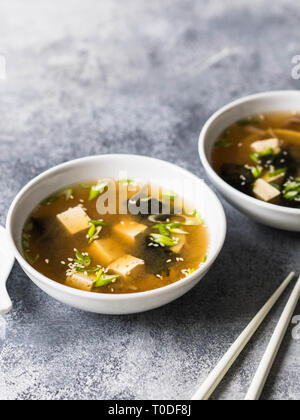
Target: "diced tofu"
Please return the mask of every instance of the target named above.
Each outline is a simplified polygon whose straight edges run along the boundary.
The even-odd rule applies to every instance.
[[[84,210],[79,206],[72,208],[70,208],[66,211],[57,215],[57,218],[68,231],[71,234],[75,234],[86,229],[90,227],[89,223],[88,223],[90,219]]]
[[[78,289],[86,291],[91,291],[96,280],[96,276],[94,275],[87,275],[83,273],[73,273],[72,275],[67,277],[65,284],[68,286]]]
[[[264,180],[269,183],[275,183],[280,186],[283,182],[285,178],[285,172],[283,172],[279,174],[271,176],[269,174],[273,172],[268,172],[270,173],[266,173],[262,178]]]
[[[266,202],[270,202],[274,203],[280,196],[280,191],[267,182],[262,179],[258,179],[255,183],[254,186],[253,191],[255,195],[257,198]]]
[[[263,153],[267,151],[268,149],[272,149],[275,154],[278,154],[280,151],[280,147],[279,140],[275,138],[271,138],[271,139],[262,140],[253,142],[251,145],[252,150],[257,153]]]
[[[177,254],[181,252],[186,242],[186,235],[182,234],[174,234],[173,236],[172,234],[172,239],[175,239],[177,242],[178,243],[174,246],[170,248],[172,252],[177,253]]]
[[[96,240],[89,246],[89,254],[93,256],[97,260],[100,265],[106,266],[118,258],[125,254],[124,252],[118,244],[117,242],[110,238],[106,238],[102,239]]]
[[[129,243],[127,244],[133,245],[134,244],[137,237],[139,235],[147,229],[147,226],[130,220],[126,220],[122,222],[124,223],[120,223],[114,226],[113,227],[114,232],[118,234],[120,238],[121,238],[127,242]]]
[[[129,276],[134,277],[136,277],[142,274],[143,272],[144,265],[144,261],[140,259],[130,255],[127,254],[119,258],[108,266],[108,269],[116,274],[120,275],[125,278]]]

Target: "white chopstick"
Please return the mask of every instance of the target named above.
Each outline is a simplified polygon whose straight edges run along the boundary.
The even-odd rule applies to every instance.
[[[257,371],[251,384],[247,394],[244,400],[257,400],[260,398],[262,391],[270,372],[280,347],[289,325],[297,304],[299,300],[300,296],[300,276],[297,282],[285,308],[276,327],[268,346],[261,361]]]
[[[224,377],[239,355],[246,345],[250,340],[261,324],[281,295],[293,278],[295,274],[293,271],[284,281],[282,284],[253,319],[233,344],[217,365],[209,375],[205,381],[196,392],[193,396],[191,400],[207,400],[214,391]]]

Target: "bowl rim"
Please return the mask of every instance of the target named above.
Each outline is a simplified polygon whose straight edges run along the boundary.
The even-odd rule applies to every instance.
[[[294,95],[300,97],[300,91],[294,90],[279,90],[277,91],[267,91],[249,95],[233,101],[220,108],[207,120],[202,129],[199,136],[198,149],[201,161],[206,171],[215,182],[219,185],[221,189],[226,190],[237,198],[242,199],[250,204],[254,204],[261,208],[279,213],[293,215],[300,215],[300,209],[295,209],[290,207],[286,207],[275,204],[264,202],[239,191],[223,180],[217,172],[213,168],[207,156],[205,149],[207,138],[207,133],[211,125],[224,113],[234,108],[237,108],[245,103],[258,99],[261,99],[269,97],[282,96],[289,96]]]
[[[8,233],[9,244],[17,260],[26,273],[31,275],[41,283],[48,287],[50,287],[67,294],[79,297],[90,298],[94,300],[120,301],[127,300],[132,300],[148,296],[156,296],[191,282],[202,274],[205,275],[216,259],[221,251],[225,241],[227,230],[227,223],[225,213],[222,205],[219,199],[213,190],[202,180],[194,174],[187,170],[167,161],[142,155],[128,154],[104,154],[102,155],[86,156],[59,164],[43,172],[28,182],[18,193],[11,204],[7,214],[6,223],[6,229]],[[98,293],[76,289],[57,282],[42,274],[29,264],[19,251],[15,243],[12,233],[12,224],[15,212],[19,202],[24,195],[35,185],[58,171],[80,164],[84,164],[92,160],[105,159],[118,159],[116,158],[146,159],[149,161],[155,161],[162,165],[166,165],[175,169],[183,175],[185,174],[192,177],[199,182],[203,182],[205,190],[205,194],[210,194],[220,215],[220,239],[215,249],[211,249],[212,253],[208,261],[191,274],[175,282],[165,286],[147,291],[130,293],[118,294]]]

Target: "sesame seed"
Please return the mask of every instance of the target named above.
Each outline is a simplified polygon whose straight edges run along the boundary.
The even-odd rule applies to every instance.
[[[48,264],[49,264],[49,259],[45,259],[45,263]]]
[[[61,264],[64,265],[66,264],[65,261],[61,261]]]

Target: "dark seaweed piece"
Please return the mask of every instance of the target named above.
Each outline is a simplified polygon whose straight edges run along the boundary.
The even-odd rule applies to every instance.
[[[298,166],[296,162],[291,156],[289,149],[284,149],[277,155],[276,155],[273,161],[273,165],[276,169],[287,168],[286,177],[287,178],[291,176],[296,176],[298,170]]]
[[[267,155],[261,156],[259,157],[260,163],[264,168],[269,169],[273,166],[274,166],[274,160],[276,159],[274,154],[269,154]]]
[[[46,218],[40,218],[32,217],[31,219],[34,228],[40,236],[44,236],[47,233],[48,229],[48,223]]]
[[[255,178],[251,170],[242,165],[232,164],[224,164],[221,169],[221,177],[230,185],[240,191],[244,193],[249,195],[253,195],[252,188]]]
[[[148,246],[153,243],[152,238],[148,236],[145,239],[143,246],[144,248],[143,257],[147,271],[153,274],[165,275],[168,276],[169,274],[169,269],[176,261],[176,257],[174,253],[170,249],[166,247],[156,246],[158,247],[152,246]]]
[[[38,217],[32,217],[31,220],[33,224],[33,229],[38,233],[40,237],[43,241],[55,238],[58,235],[59,231],[59,226],[55,221],[55,217],[53,220],[48,218],[49,217],[42,217],[36,218]]]
[[[281,205],[282,205],[286,207],[288,207],[300,209],[300,202],[295,200],[289,200],[285,198],[284,197],[282,194],[282,200]]]

